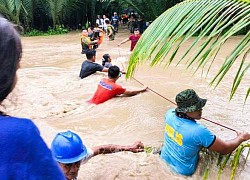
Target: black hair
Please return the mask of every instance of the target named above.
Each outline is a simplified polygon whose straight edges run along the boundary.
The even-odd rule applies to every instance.
[[[92,59],[93,56],[96,56],[96,51],[93,49],[88,49],[88,51],[87,49],[85,53],[87,58],[88,59]]]
[[[139,28],[134,28],[134,31],[139,31]]]
[[[110,58],[110,55],[108,54],[104,54],[103,57],[102,62],[102,66],[104,66],[107,61],[108,63],[108,59]]]
[[[105,20],[106,25],[107,24],[110,24],[110,21],[109,20]]]
[[[16,72],[18,68],[22,52],[22,47],[20,38],[17,32],[11,23],[0,15],[0,50],[1,48],[0,55],[0,102],[4,100],[12,90],[14,85],[16,76]]]
[[[110,68],[109,66],[108,73],[108,77],[112,79],[117,78],[119,76],[120,72],[120,70],[118,66],[111,66]]]

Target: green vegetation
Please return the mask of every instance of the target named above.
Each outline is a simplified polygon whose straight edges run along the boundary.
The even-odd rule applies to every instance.
[[[212,66],[217,55],[225,43],[230,37],[235,35],[242,31],[246,32],[236,47],[224,59],[219,70],[212,80],[210,86],[215,85],[215,89],[217,87],[233,65],[238,70],[232,83],[230,98],[231,100],[250,67],[250,62],[246,60],[250,50],[250,33],[249,29],[250,25],[250,1],[232,0],[188,0],[174,6],[166,11],[151,24],[143,34],[141,39],[138,42],[130,58],[128,70],[126,74],[127,78],[132,77],[135,70],[138,64],[143,61],[150,61],[151,66],[162,64],[168,66],[173,63],[180,48],[187,40],[196,35],[191,46],[187,49],[182,57],[177,60],[177,65],[183,62],[185,62],[187,68],[195,67],[195,73],[201,68],[207,76]],[[245,103],[250,91],[250,86],[246,92]],[[170,58],[166,59],[167,55],[170,55]],[[239,60],[237,58],[241,56],[243,58]],[[236,60],[241,63],[236,64]],[[189,54],[192,57],[188,58]]]
[[[242,144],[232,153],[226,155],[222,155],[216,152],[211,151],[206,148],[202,148],[199,154],[200,160],[199,164],[200,163],[199,167],[200,171],[199,172],[202,177],[203,180],[211,179],[214,177],[210,177],[209,173],[211,168],[215,166],[216,166],[218,170],[217,175],[217,180],[220,180],[224,169],[228,167],[232,169],[231,173],[230,180],[232,180],[235,178],[237,170],[239,166],[240,161],[245,163],[241,163],[241,168],[244,168],[245,165],[250,153],[250,144]],[[149,146],[145,146],[147,147],[144,147],[144,151],[147,155],[159,153],[160,148],[153,147]],[[244,150],[248,151],[246,156],[242,155]]]
[[[104,1],[98,0],[30,0],[0,0],[0,13],[15,24],[19,26],[23,27],[25,35],[35,35],[39,35],[46,31],[50,31],[49,27],[51,27],[57,31],[56,29],[58,25],[62,25],[68,29],[82,29],[82,28],[95,25],[96,18],[97,14],[103,15],[104,14],[110,18],[113,14],[113,12],[117,12],[120,15],[126,11],[126,10],[130,9],[129,14],[132,10],[142,16],[146,21],[152,21],[167,9],[181,1],[179,0],[170,1],[162,0],[152,0],[148,1],[144,0],[135,1],[127,0],[106,0]]]
[[[25,32],[24,36],[43,36],[52,35],[63,34],[68,33],[68,30],[64,28],[65,27],[58,25],[60,26],[56,25],[55,28],[48,27],[50,28],[47,29],[49,30],[45,32],[34,29],[31,30],[27,32]]]
[[[203,178],[204,180],[209,179],[209,170],[216,164],[218,168],[218,170],[217,179],[220,180],[221,175],[223,172],[223,171],[227,165],[232,169],[231,173],[230,180],[232,180],[235,178],[237,170],[239,166],[240,160],[245,162],[241,168],[244,168],[245,165],[250,151],[250,144],[242,144],[231,154],[225,155],[221,155],[217,153],[210,151],[206,149],[202,149],[200,153],[200,156],[202,160],[205,164],[202,164],[203,168]],[[248,151],[247,156],[244,157],[242,154],[244,150],[246,150]]]

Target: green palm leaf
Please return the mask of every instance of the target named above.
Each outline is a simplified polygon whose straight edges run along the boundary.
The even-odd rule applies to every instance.
[[[127,72],[127,78],[133,76],[135,70],[138,64],[146,60],[150,61],[150,65],[153,66],[159,64],[170,65],[173,61],[177,59],[177,65],[182,62],[186,63],[186,68],[196,65],[195,73],[198,69],[207,67],[206,71],[209,72],[218,53],[229,38],[243,29],[248,28],[248,32],[237,45],[229,54],[225,59],[216,75],[212,80],[210,84],[211,85],[215,84],[216,88],[240,55],[245,55],[238,67],[238,71],[235,76],[232,86],[230,99],[232,98],[249,68],[250,62],[246,60],[250,45],[250,34],[249,30],[250,24],[250,0],[241,0],[190,0],[178,4],[166,11],[152,23],[144,33],[138,42],[131,56]],[[181,47],[190,37],[193,41],[191,45],[187,49],[179,60],[175,57]],[[249,94],[250,93],[246,93],[246,100]],[[191,58],[186,58],[191,54]],[[165,59],[168,55],[169,59]]]

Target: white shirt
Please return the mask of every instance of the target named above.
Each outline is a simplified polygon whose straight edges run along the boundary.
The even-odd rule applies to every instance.
[[[96,19],[96,24],[98,24],[98,27],[103,28],[104,26],[104,21],[101,17],[100,19]]]

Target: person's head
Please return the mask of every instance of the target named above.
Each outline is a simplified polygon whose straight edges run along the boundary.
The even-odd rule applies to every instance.
[[[117,16],[117,12],[114,12],[114,16]]]
[[[106,19],[106,15],[103,15],[103,19]]]
[[[88,30],[84,29],[83,31],[82,29],[82,35],[88,37]]]
[[[140,33],[139,28],[135,28],[134,31],[134,33],[137,37]]]
[[[183,113],[187,115],[189,117],[193,119],[201,119],[202,112],[202,108],[205,106],[207,99],[203,99],[199,97],[193,89],[189,89],[185,90],[176,95],[175,102],[176,100],[177,105],[176,112],[179,113]]]
[[[111,62],[111,58],[109,54],[104,54],[103,56],[102,63],[103,67],[104,66],[106,62]]]
[[[109,66],[108,73],[108,77],[111,79],[115,79],[115,80],[119,78],[121,75],[120,70],[118,66],[111,66],[110,68]]]
[[[85,55],[86,53],[86,57],[87,59],[92,61],[93,63],[95,61],[96,51],[93,49],[88,49],[87,51],[86,49]]]
[[[100,17],[100,15],[97,15],[97,19],[101,18]]]
[[[59,164],[65,176],[68,180],[70,179],[74,179],[78,176],[78,172],[82,161],[87,158],[87,149],[85,145],[83,143],[80,137],[75,133],[68,130],[69,131],[58,133],[53,140],[51,145],[51,149],[53,157]]]
[[[0,102],[1,102],[5,99],[15,86],[17,80],[16,73],[17,69],[19,68],[19,64],[21,57],[22,51],[22,47],[20,38],[18,34],[11,23],[4,18],[0,16]]]
[[[105,22],[106,24],[110,24],[110,21],[106,19]]]

